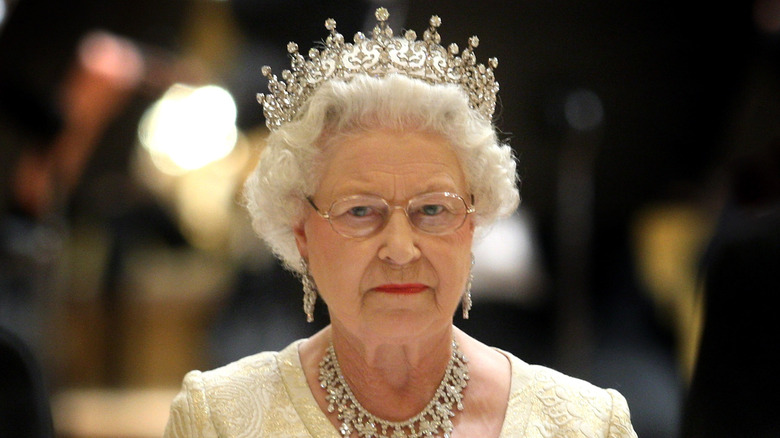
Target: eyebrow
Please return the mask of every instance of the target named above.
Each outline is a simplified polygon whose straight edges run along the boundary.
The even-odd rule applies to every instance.
[[[367,178],[356,178],[346,183],[337,190],[333,191],[334,196],[334,200],[353,195],[361,194],[377,196],[390,200],[378,191],[373,180]],[[459,194],[465,198],[469,196],[467,188],[463,188],[463,193],[458,189],[455,181],[451,178],[438,177],[427,180],[422,186],[422,189],[414,192],[408,199],[422,194],[436,192],[449,192]]]

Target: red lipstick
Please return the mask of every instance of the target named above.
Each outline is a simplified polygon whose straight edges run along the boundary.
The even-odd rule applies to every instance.
[[[418,284],[387,284],[379,286],[375,288],[376,291],[384,293],[401,294],[417,294],[429,288],[423,284]]]

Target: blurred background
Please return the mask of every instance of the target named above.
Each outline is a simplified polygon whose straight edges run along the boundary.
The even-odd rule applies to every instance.
[[[523,202],[516,215],[492,228],[475,250],[474,307],[469,320],[455,322],[481,340],[532,361],[620,390],[627,397],[639,437],[733,436],[725,419],[772,429],[769,397],[780,388],[768,369],[778,344],[769,297],[778,287],[778,202],[780,195],[780,0],[732,0],[703,5],[666,1],[484,1],[180,0],[52,1],[0,0],[0,389],[0,436],[161,437],[170,404],[187,370],[213,368],[257,351],[277,349],[326,325],[328,316],[320,303],[315,324],[305,324],[299,283],[280,267],[251,230],[239,204],[241,183],[256,161],[267,130],[254,94],[268,90],[259,69],[269,64],[278,75],[287,65],[286,42],[297,41],[303,52],[326,36],[323,21],[332,16],[345,37],[374,27],[373,9],[388,6],[392,28],[423,31],[431,14],[441,15],[443,42],[463,45],[472,34],[480,36],[479,61],[498,56],[501,90],[496,122],[519,158]]]

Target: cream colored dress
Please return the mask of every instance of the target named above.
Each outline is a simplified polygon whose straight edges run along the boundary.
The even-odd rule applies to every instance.
[[[307,384],[298,353],[299,340],[279,352],[265,352],[250,356],[218,369],[206,372],[192,371],[185,376],[182,389],[173,401],[165,434],[165,438],[216,437],[293,437],[342,438],[318,406]],[[511,393],[501,434],[501,438],[518,437],[545,438],[549,437],[626,438],[637,436],[631,425],[628,406],[624,397],[615,390],[598,388],[587,382],[567,376],[545,367],[530,365],[509,353],[503,352],[510,360],[512,369]]]

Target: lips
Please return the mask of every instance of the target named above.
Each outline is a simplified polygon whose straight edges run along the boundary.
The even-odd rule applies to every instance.
[[[416,294],[422,292],[429,288],[423,284],[387,284],[379,286],[374,289],[378,292],[405,295]]]

